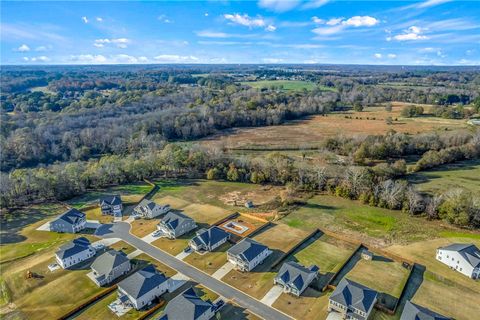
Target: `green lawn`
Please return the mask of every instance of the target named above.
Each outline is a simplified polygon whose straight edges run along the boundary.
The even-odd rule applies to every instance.
[[[216,271],[227,262],[226,252],[232,245],[228,242],[218,248],[214,251],[203,254],[193,253],[186,257],[183,261],[194,266],[210,274],[212,274]]]
[[[271,88],[273,86],[277,88],[281,88],[286,91],[300,91],[304,90],[312,91],[315,87],[325,91],[336,91],[336,89],[330,87],[320,86],[312,82],[307,81],[295,80],[260,80],[262,81],[241,82],[242,85],[247,85],[257,89],[267,88]]]
[[[419,172],[409,175],[409,181],[415,184],[420,191],[431,193],[441,193],[456,188],[464,188],[476,194],[480,194],[480,160],[476,160],[464,161],[453,164],[445,165],[432,170]]]

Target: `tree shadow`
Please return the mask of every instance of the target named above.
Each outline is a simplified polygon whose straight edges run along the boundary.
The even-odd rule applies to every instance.
[[[41,211],[34,209],[24,209],[20,210],[14,210],[13,212],[2,214],[0,216],[0,244],[18,243],[26,240],[27,238],[20,233],[24,228],[39,221],[43,220],[49,216]]]
[[[394,262],[393,260],[384,256],[377,255],[373,255],[372,260],[372,261],[387,262]]]
[[[423,282],[426,267],[418,264],[414,264],[412,272],[405,286],[402,296],[400,297],[396,312],[397,314],[401,314],[405,305],[406,301],[412,300],[418,290]]]

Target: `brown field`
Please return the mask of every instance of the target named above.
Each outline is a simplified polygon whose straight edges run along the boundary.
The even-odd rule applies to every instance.
[[[194,266],[199,269],[209,274],[212,274],[225,264],[227,261],[226,252],[232,245],[228,242],[227,242],[221,246],[214,251],[203,254],[199,254],[195,252],[186,257],[183,261]]]
[[[189,205],[191,203],[187,201],[174,196],[166,195],[168,196],[158,197],[154,197],[154,202],[155,202],[160,205],[170,205],[173,209],[180,210]]]
[[[191,232],[180,237],[174,240],[169,239],[164,237],[159,239],[152,242],[152,245],[156,246],[162,250],[167,252],[172,255],[176,255],[186,248],[190,239],[195,236],[195,231],[191,231]]]
[[[313,116],[303,120],[295,120],[282,125],[253,128],[242,128],[230,130],[204,139],[203,144],[219,144],[231,148],[253,148],[280,149],[294,146],[299,147],[317,147],[320,141],[330,136],[345,135],[355,135],[384,134],[392,129],[398,132],[413,133],[445,129],[462,128],[466,127],[466,122],[462,120],[456,120],[444,119],[426,116],[418,118],[402,118],[400,114],[402,109],[406,104],[402,103],[393,103],[393,112],[387,112],[383,106],[366,108],[363,112],[356,112],[352,111],[341,113],[333,113],[326,116]],[[394,120],[392,125],[388,125],[385,120],[390,115]],[[354,118],[346,120],[345,115]],[[430,106],[425,106],[427,112]]]
[[[288,314],[296,319],[304,319],[321,320],[326,319],[327,314],[328,300],[331,292],[324,292],[322,293],[311,288],[308,288],[303,292],[301,297],[297,297],[288,294],[282,293],[272,306]]]
[[[141,238],[155,231],[156,229],[157,224],[159,223],[160,219],[137,219],[139,220],[134,220],[131,224],[131,228],[130,232],[136,236]]]
[[[127,255],[131,253],[136,250],[134,247],[123,241],[119,241],[109,246],[110,249],[115,249],[113,250],[121,251]]]
[[[112,223],[113,221],[113,216],[109,215],[103,215],[101,211],[100,207],[93,207],[93,208],[86,210],[81,210],[86,214],[86,218],[89,220],[97,220],[101,223],[105,224],[106,223]]]
[[[183,208],[183,212],[190,217],[195,220],[198,225],[210,225],[218,221],[223,218],[224,218],[233,213],[233,211],[228,211],[222,208],[215,206],[207,204],[191,204]]]
[[[260,232],[260,234],[255,235],[253,239],[267,246],[272,250],[277,250],[281,251],[285,253],[292,248],[299,242],[305,238],[309,233],[305,230],[294,228],[282,223],[278,223],[273,225],[273,227],[268,227]]]

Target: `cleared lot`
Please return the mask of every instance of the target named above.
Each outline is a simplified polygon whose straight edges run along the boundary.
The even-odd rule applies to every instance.
[[[183,261],[192,265],[208,273],[208,274],[212,274],[216,271],[227,262],[226,252],[232,245],[227,242],[218,248],[214,251],[203,254],[193,253],[186,257]]]

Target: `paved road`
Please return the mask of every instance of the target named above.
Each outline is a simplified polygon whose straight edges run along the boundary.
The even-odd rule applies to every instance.
[[[206,274],[176,258],[130,234],[130,224],[121,222],[113,224],[104,225],[97,229],[96,235],[105,238],[109,238],[114,237],[119,238],[140,250],[146,253],[157,260],[183,274],[195,281],[214,291],[225,298],[233,301],[243,307],[250,310],[257,315],[265,319],[280,320],[288,320],[293,319],[277,310],[266,305],[244,293]]]

